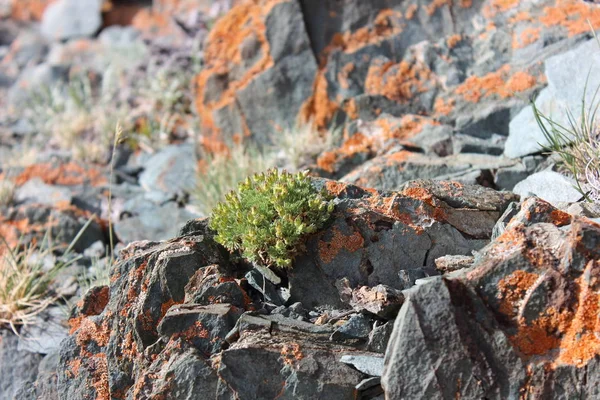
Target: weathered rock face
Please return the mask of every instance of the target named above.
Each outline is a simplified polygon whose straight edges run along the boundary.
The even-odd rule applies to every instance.
[[[502,235],[479,254],[473,267],[444,277],[435,278],[406,292],[407,298],[398,316],[387,352],[385,370],[382,380],[388,398],[446,398],[454,396],[462,398],[565,398],[572,396],[590,399],[599,395],[598,360],[600,341],[596,334],[598,313],[597,275],[599,254],[600,226],[587,218],[575,218],[538,199],[532,198],[525,201]]]
[[[312,307],[322,304],[340,305],[338,287],[342,279],[348,280],[350,287],[384,284],[399,289],[404,289],[413,285],[415,280],[435,272],[434,259],[447,254],[469,255],[471,251],[481,248],[490,238],[496,221],[511,201],[517,200],[516,196],[479,187],[459,184],[454,182],[416,181],[407,185],[399,192],[380,192],[334,181],[324,181],[325,187],[338,198],[333,221],[329,227],[306,242],[306,254],[296,260],[295,267],[289,274],[291,299]]]
[[[437,273],[433,265],[434,258],[448,253],[465,255],[489,242],[495,222],[515,196],[511,194],[449,182],[418,181],[406,186],[402,192],[379,192],[333,181],[318,180],[314,184],[324,187],[337,197],[335,215],[328,226],[308,240],[303,254],[287,274],[265,274],[260,285],[261,272],[247,273],[252,267],[234,260],[214,241],[205,220],[193,221],[184,228],[180,237],[167,242],[136,242],[122,251],[123,261],[111,270],[111,287],[97,287],[86,295],[72,315],[70,336],[62,343],[58,385],[60,396],[65,399],[109,398],[138,399],[162,395],[172,399],[215,398],[265,399],[270,398],[355,398],[357,387],[375,391],[372,385],[359,385],[366,376],[359,368],[339,363],[341,354],[360,356],[351,359],[378,363],[385,346],[390,336],[392,323],[404,299],[400,290],[412,286],[416,279]],[[272,290],[289,293],[284,300],[286,306],[276,307],[261,296],[268,280]],[[331,309],[351,310],[336,314]]]
[[[264,135],[292,125],[300,109],[311,93],[311,88],[317,69],[317,61],[311,50],[309,38],[304,28],[304,21],[299,3],[294,0],[270,0],[255,2],[245,2],[236,7],[221,20],[210,33],[205,52],[205,69],[198,77],[198,110],[204,126],[210,128],[213,138],[220,141],[243,138],[253,133],[257,140],[265,140]],[[279,110],[287,110],[284,114]]]
[[[232,138],[252,137],[259,142],[298,121],[310,121],[321,129],[342,124],[345,142],[338,148],[321,155],[317,164],[324,176],[340,178],[350,173],[397,174],[387,188],[396,189],[408,180],[422,177],[418,168],[401,168],[404,174],[398,174],[398,166],[388,158],[398,158],[401,151],[408,153],[405,157],[421,158],[416,165],[425,165],[427,178],[456,177],[452,159],[444,169],[445,156],[462,153],[477,153],[495,156],[503,154],[506,136],[513,130],[510,145],[517,148],[521,136],[527,140],[523,148],[534,146],[522,125],[509,127],[510,120],[548,83],[543,61],[567,50],[586,38],[589,20],[593,27],[600,27],[600,11],[596,6],[577,0],[544,0],[539,2],[463,1],[457,2],[431,1],[289,1],[259,0],[243,2],[218,22],[207,40],[206,68],[197,79],[199,91],[197,103],[205,135],[218,141],[206,144],[226,143]],[[494,176],[507,160],[489,161],[486,166],[475,163],[466,171],[468,182],[485,181],[494,184]],[[367,166],[357,167],[373,157],[373,165]],[[529,150],[517,155],[534,153]]]

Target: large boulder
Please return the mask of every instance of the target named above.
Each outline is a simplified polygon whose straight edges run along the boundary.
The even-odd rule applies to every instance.
[[[587,218],[575,218],[536,198],[530,198],[521,205],[520,211],[511,221],[502,235],[480,252],[473,267],[430,280],[405,292],[407,297],[397,318],[387,351],[382,382],[388,399],[457,397],[469,399],[534,398],[560,399],[575,395],[584,398],[598,397],[600,341],[596,334],[598,314],[597,278],[600,236],[600,226]]]

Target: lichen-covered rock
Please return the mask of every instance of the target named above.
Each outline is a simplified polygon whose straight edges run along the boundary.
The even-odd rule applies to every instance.
[[[595,333],[598,312],[597,277],[598,244],[600,240],[600,226],[587,218],[573,218],[539,199],[531,198],[526,201],[501,236],[480,252],[473,267],[417,286],[406,292],[407,298],[398,316],[386,355],[386,366],[382,381],[387,398],[445,398],[455,396],[468,399],[490,398],[495,399],[519,397],[557,399],[575,395],[584,398],[593,398],[599,395],[597,362],[600,354],[600,340]]]
[[[317,70],[317,61],[310,47],[310,40],[305,30],[300,4],[294,0],[262,0],[242,2],[221,19],[210,32],[204,55],[205,67],[198,77],[198,111],[202,119],[202,124],[209,138],[215,139],[218,143],[204,142],[209,147],[235,138],[239,140],[252,134],[258,142],[267,140],[265,135],[294,125],[300,109],[311,93],[312,83]]]
[[[512,193],[503,193],[480,187],[473,187],[452,182],[416,181],[397,192],[380,192],[334,181],[323,181],[324,187],[337,197],[333,219],[329,226],[307,241],[305,254],[299,256],[289,274],[291,301],[299,301],[311,307],[320,304],[342,305],[338,286],[342,279],[347,280],[351,288],[383,284],[399,289],[410,287],[416,279],[435,273],[434,260],[438,257],[449,254],[467,255],[485,245],[491,236],[494,225],[508,204],[517,199]]]

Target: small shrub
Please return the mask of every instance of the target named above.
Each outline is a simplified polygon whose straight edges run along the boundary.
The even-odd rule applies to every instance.
[[[217,203],[223,201],[225,194],[235,189],[236,185],[249,176],[273,168],[277,167],[294,173],[307,168],[313,163],[321,153],[334,147],[342,131],[335,129],[320,134],[310,123],[291,129],[287,129],[270,138],[272,145],[265,145],[261,148],[251,143],[235,143],[229,146],[229,154],[210,154],[201,150],[201,157],[202,163],[199,168],[197,189],[192,195],[193,203],[201,214],[208,215]]]
[[[268,172],[254,175],[238,185],[238,191],[226,195],[226,201],[217,205],[211,216],[210,227],[217,232],[216,240],[231,251],[241,250],[243,256],[250,260],[268,266],[276,266],[282,268],[289,268],[296,253],[300,250],[302,241],[307,235],[315,232],[324,225],[332,213],[335,204],[322,192],[318,192],[312,185],[307,172],[292,174],[272,168]]]

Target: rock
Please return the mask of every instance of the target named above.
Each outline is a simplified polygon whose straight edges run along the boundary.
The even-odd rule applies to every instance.
[[[307,34],[300,4],[296,1],[284,0],[264,10],[260,4],[238,4],[214,26],[209,35],[204,54],[204,68],[198,78],[199,90],[197,100],[197,106],[205,132],[214,134],[219,142],[227,142],[236,137],[245,137],[249,131],[260,142],[270,142],[268,134],[276,134],[278,127],[293,127],[302,107],[319,107],[309,101],[317,69],[317,61],[310,47],[310,40]],[[241,26],[248,26],[244,31],[237,30]]]
[[[475,173],[474,178],[468,178],[466,183],[472,183],[481,176],[483,171],[489,171],[514,165],[514,161],[498,157],[474,154],[461,154],[445,157],[437,157],[401,150],[377,157],[363,164],[340,179],[346,182],[366,187],[371,187],[381,190],[396,190],[409,181],[419,179],[455,180],[471,173]]]
[[[436,267],[441,273],[451,272],[465,268],[469,268],[473,264],[474,260],[474,256],[458,256],[448,255],[436,259],[435,262]]]
[[[514,187],[513,192],[523,197],[534,195],[539,197],[553,204],[560,202],[576,202],[584,196],[576,189],[576,184],[574,180],[554,171],[543,171],[534,174],[518,184]]]
[[[401,291],[384,285],[378,285],[372,288],[363,286],[352,291],[352,298],[349,303],[356,311],[366,311],[385,319],[394,319],[402,304],[404,297]]]
[[[349,339],[357,339],[366,340],[371,332],[372,326],[372,320],[368,317],[362,314],[354,315],[346,322],[332,333],[331,338],[332,341],[343,341]]]
[[[587,114],[593,105],[595,90],[600,85],[600,81],[594,71],[600,61],[600,57],[597,53],[598,45],[596,41],[591,39],[568,51],[549,58],[545,61],[545,73],[548,79],[548,87],[542,91],[536,101],[536,106],[544,116],[548,117],[558,125],[569,128],[570,124],[568,112],[570,112],[573,123],[578,124],[581,118],[581,102],[585,101]],[[539,152],[549,143],[535,119],[532,106],[524,108],[511,122],[510,133],[506,144],[505,155],[514,158]],[[551,131],[552,124],[543,120],[545,126]]]
[[[119,221],[114,224],[115,233],[121,242],[128,243],[135,241],[148,239],[156,241],[168,239],[176,235],[180,228],[189,220],[198,216],[180,207],[174,202],[170,202],[162,206],[153,208],[142,212],[137,216]]]
[[[276,305],[282,306],[287,301],[281,295],[281,294],[277,287],[271,282],[265,278],[265,276],[258,271],[254,269],[249,271],[245,276],[249,283],[252,287],[263,295],[265,300]]]
[[[95,34],[100,28],[102,23],[101,14],[102,0],[58,0],[48,6],[44,12],[41,23],[41,31],[48,40],[58,41],[91,36]]]
[[[548,142],[539,126],[534,114],[532,106],[528,106],[519,112],[510,122],[510,132],[505,145],[504,155],[511,158],[522,157],[531,154],[540,153]],[[562,111],[568,106],[561,99],[557,97],[550,87],[541,91],[535,102],[536,106],[544,116],[549,117],[557,123],[567,127],[568,121]],[[550,129],[552,127],[547,123],[544,124]]]
[[[358,370],[368,375],[377,377],[381,377],[383,372],[384,366],[384,358],[378,355],[344,355],[340,358],[340,362],[351,365]]]
[[[393,330],[394,322],[393,320],[385,323],[381,325],[375,325],[373,329],[369,335],[369,337],[366,349],[369,351],[383,354],[386,350],[387,346]]]
[[[596,392],[595,384],[583,384],[569,377],[585,372],[596,382],[597,352],[595,345],[598,340],[592,332],[587,305],[595,301],[596,294],[589,287],[594,284],[594,267],[600,254],[594,244],[600,240],[600,226],[582,218],[572,220],[569,215],[536,198],[531,198],[525,201],[502,235],[483,250],[471,269],[445,277],[438,277],[405,292],[406,300],[398,316],[386,355],[382,384],[387,398],[417,397],[438,398],[458,394],[467,398],[505,398],[515,396],[525,388],[536,396],[557,398],[556,386],[559,382],[566,394],[575,390],[585,396]],[[433,365],[447,366],[437,374],[423,378]],[[589,338],[588,351],[581,352],[584,338]]]
[[[158,334],[167,342],[171,338],[184,337],[188,337],[192,346],[200,352],[208,356],[219,352],[225,342],[225,338],[228,333],[235,325],[242,312],[237,307],[224,304],[212,304],[207,306],[188,305],[174,306],[166,313],[158,326]]]
[[[72,199],[71,191],[67,188],[54,186],[45,184],[40,178],[35,178],[28,181],[17,189],[15,193],[15,198],[18,202],[27,203],[51,205],[64,204],[70,204]]]
[[[175,193],[188,192],[196,187],[196,158],[193,145],[170,145],[159,151],[147,160],[144,165],[144,170],[141,174],[139,180],[141,186],[147,190],[160,190],[167,193]]]
[[[461,134],[453,135],[452,141],[453,147],[453,154],[464,153],[473,153],[495,155],[501,155],[504,150],[505,137],[497,134],[492,134],[490,138],[486,139],[483,139],[472,136]]]
[[[494,183],[498,189],[509,190],[513,190],[515,186],[520,182],[526,179],[533,171],[528,171],[524,164],[518,164],[513,166],[504,168],[499,168],[496,172],[494,176]]]
[[[5,215],[0,215],[0,229],[9,244],[14,245],[20,240],[22,244],[43,240],[44,236],[48,234],[52,237],[54,246],[66,248],[70,244],[78,237],[77,241],[74,243],[73,250],[80,253],[97,241],[105,241],[104,233],[98,221],[75,207],[69,206],[52,207],[38,204],[39,205],[25,205],[10,209]]]
[[[399,192],[370,192],[355,186],[326,180],[322,184],[333,194],[338,196],[336,210],[328,228],[307,240],[306,253],[298,256],[288,274],[290,286],[291,301],[299,301],[309,307],[324,303],[339,308],[343,306],[336,284],[342,278],[348,279],[349,287],[385,285],[401,290],[413,284],[403,277],[407,270],[418,277],[437,273],[434,267],[435,258],[448,254],[468,254],[484,246],[491,234],[496,221],[506,206],[516,198],[514,194],[497,192],[485,188],[458,184],[454,182],[414,181]]]
[[[0,334],[0,398],[5,399],[12,399],[17,393],[26,383],[35,381],[38,373],[38,366],[43,357],[39,354],[33,353],[26,351],[18,351],[18,345],[19,341],[17,337],[10,332],[6,331]]]
[[[51,88],[66,80],[68,71],[64,66],[52,66],[45,63],[38,65],[29,67],[22,72],[17,81],[9,90],[8,95],[9,105],[15,109],[24,106],[31,98],[35,91],[41,88]]]
[[[18,351],[26,351],[34,353],[49,354],[58,350],[60,343],[68,334],[68,328],[66,325],[66,316],[63,310],[58,307],[50,307],[43,312],[36,316],[31,325],[24,326],[20,332]]]
[[[57,391],[57,369],[59,356],[57,351],[53,351],[44,357],[39,364],[37,372],[37,377],[35,381],[26,383],[15,395],[15,400],[35,400],[39,399],[50,400],[60,400]]]

